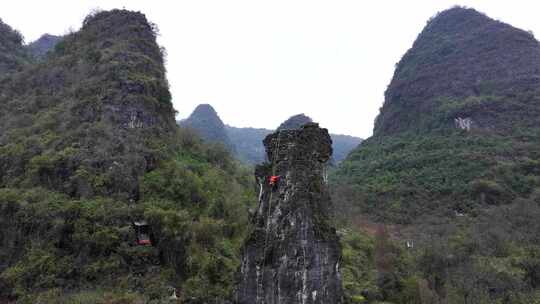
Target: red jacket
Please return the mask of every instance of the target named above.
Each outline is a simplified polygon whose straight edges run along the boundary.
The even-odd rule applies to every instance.
[[[272,185],[274,185],[278,183],[280,178],[279,176],[276,176],[272,175],[274,176],[270,176],[269,180],[269,184]]]

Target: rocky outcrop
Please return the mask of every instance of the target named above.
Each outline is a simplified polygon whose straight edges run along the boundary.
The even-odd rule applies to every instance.
[[[252,304],[263,303],[267,304],[310,303],[342,303],[342,293],[339,269],[340,247],[335,231],[330,225],[328,215],[331,202],[325,180],[325,166],[332,153],[331,140],[327,130],[319,128],[316,123],[308,123],[299,129],[278,131],[266,137],[264,143],[270,163],[257,166],[255,174],[260,187],[259,206],[253,217],[253,230],[244,247],[241,265],[239,284],[236,296],[238,304]],[[279,176],[279,180],[272,186],[269,182],[270,176]]]
[[[284,130],[297,129],[304,125],[313,121],[311,118],[302,113],[303,114],[299,114],[292,116],[282,123],[277,129],[278,130]]]
[[[348,153],[358,146],[361,143],[362,139],[356,137],[345,135],[334,134],[330,134],[332,142],[333,155],[330,161],[332,165],[340,162],[347,157]],[[276,130],[289,130],[301,128],[304,125],[313,122],[312,118],[302,113],[292,116],[282,123]]]

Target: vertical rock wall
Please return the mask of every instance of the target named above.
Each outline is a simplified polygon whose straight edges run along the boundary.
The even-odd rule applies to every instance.
[[[342,291],[339,271],[340,247],[335,231],[330,225],[328,215],[331,202],[324,179],[325,165],[332,153],[331,140],[326,129],[321,129],[316,123],[309,123],[299,129],[279,131],[266,137],[264,143],[270,163],[259,165],[255,173],[261,189],[258,209],[253,219],[254,228],[244,247],[240,273],[240,281],[237,292],[236,299],[239,304],[284,304],[289,303],[310,304],[319,303],[323,304],[342,303]],[[273,186],[269,184],[269,178],[274,175],[280,177],[279,182]]]

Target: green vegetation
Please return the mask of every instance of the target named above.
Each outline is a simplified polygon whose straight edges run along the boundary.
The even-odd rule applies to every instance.
[[[176,126],[163,61],[164,52],[155,42],[156,28],[141,14],[118,10],[90,14],[80,31],[66,36],[40,62],[34,62],[22,46],[22,36],[0,21],[0,267],[0,300],[28,303],[164,303],[175,288],[179,297],[198,304],[231,298],[239,262],[239,250],[248,231],[248,207],[256,201],[251,173],[232,159],[225,146],[203,143],[193,132]],[[513,303],[539,303],[540,293],[540,117],[540,96],[537,78],[538,57],[538,42],[528,34],[469,10],[457,8],[440,14],[431,21],[400,64],[386,94],[386,101],[376,122],[375,136],[365,141],[333,172],[330,179],[343,245],[343,281],[348,303]],[[153,246],[137,246],[133,221],[147,221]],[[358,217],[380,224],[377,231],[365,232],[357,227]],[[471,131],[455,129],[455,118],[471,118]]]
[[[0,251],[0,260],[8,262],[0,275],[0,284],[4,296],[19,298],[22,302],[56,293],[93,293],[95,289],[103,289],[102,295],[113,296],[114,292],[123,291],[131,293],[130,297],[149,300],[167,299],[174,286],[184,298],[196,297],[199,301],[230,297],[239,260],[239,250],[247,228],[247,206],[256,200],[250,187],[252,182],[247,171],[240,170],[222,148],[203,145],[193,134],[183,133],[179,137],[185,144],[174,158],[159,165],[157,169],[145,174],[141,180],[141,200],[136,203],[100,197],[89,199],[77,199],[41,188],[0,188],[1,240],[4,248]],[[130,223],[141,219],[147,220],[151,227],[154,244],[150,247],[135,245],[135,233]]]
[[[405,134],[369,138],[331,175],[334,202],[340,219],[352,221],[359,217],[368,217],[371,221],[403,225],[403,232],[390,238],[402,248],[408,239],[414,242],[414,249],[406,251],[409,258],[392,263],[396,268],[407,269],[407,276],[399,272],[393,284],[381,284],[382,271],[376,267],[370,268],[376,273],[374,283],[380,292],[364,303],[375,303],[379,300],[395,303],[432,303],[438,301],[453,303],[535,303],[540,287],[537,281],[539,268],[537,257],[540,226],[537,219],[540,214],[540,185],[539,172],[540,156],[537,152],[540,148],[539,129],[532,128],[516,130],[514,136],[479,131],[449,130],[444,134]],[[407,296],[403,293],[406,287],[417,294]]]
[[[142,14],[119,10],[91,14],[85,20],[81,31],[69,34],[42,60],[11,71],[0,79],[0,176],[0,301],[9,300],[25,303],[158,303],[165,302],[176,288],[178,297],[201,303],[230,298],[239,261],[239,252],[247,227],[247,208],[255,201],[252,174],[234,161],[223,146],[205,144],[188,130],[176,126],[163,64],[163,51],[155,43],[156,29]],[[148,222],[152,246],[137,246],[133,221]]]
[[[539,234],[540,226],[537,220],[540,215],[540,199],[534,200],[521,200],[512,205],[490,208],[481,212],[475,217],[466,216],[434,225],[428,222],[422,224],[406,226],[400,234],[393,230],[390,234],[383,226],[372,236],[350,230],[343,238],[343,277],[348,303],[437,303],[443,301],[450,303],[537,303],[540,285]],[[415,245],[411,248],[407,246],[407,242]]]
[[[8,73],[20,70],[32,61],[30,56],[24,48],[23,43],[23,38],[21,34],[6,24],[0,19],[0,79],[7,73]]]
[[[338,184],[336,192],[340,192],[337,199],[345,203],[350,198],[341,199],[348,191],[350,195],[356,193],[354,207],[358,212],[370,214],[378,220],[407,224],[415,221],[423,216],[453,216],[456,212],[474,215],[480,210],[489,206],[497,206],[512,203],[517,197],[528,198],[540,185],[537,169],[540,159],[537,151],[540,139],[534,131],[527,135],[521,134],[515,137],[491,135],[461,131],[455,131],[444,135],[430,135],[423,136],[407,135],[369,139],[344,162],[332,176],[333,183]],[[347,207],[343,212],[350,212]]]
[[[397,257],[387,263],[395,269],[387,273],[377,264],[371,269],[376,272],[375,283],[379,290],[366,304],[381,301],[399,303],[537,303],[539,294],[538,273],[540,190],[540,120],[540,94],[535,70],[540,66],[538,41],[528,33],[491,19],[473,10],[458,7],[440,13],[431,20],[397,66],[394,77],[385,94],[385,102],[377,119],[373,137],[365,140],[330,176],[339,221],[356,223],[360,217],[368,222],[382,223],[394,228],[387,239],[398,251],[389,246],[381,251]],[[460,119],[470,121],[470,128],[462,128],[455,122]],[[408,242],[413,247],[404,250]]]
[[[91,197],[95,195],[112,195],[119,198],[138,198],[138,177],[168,155],[173,147],[175,124],[163,63],[162,52],[155,42],[155,33],[142,14],[119,11],[97,13],[87,18],[81,31],[67,35],[44,61],[30,65],[19,72],[8,74],[0,82],[0,87],[3,93],[0,99],[0,128],[4,130],[0,136],[0,186],[19,187],[31,187],[42,186],[77,197]]]
[[[540,64],[538,41],[529,33],[492,19],[472,9],[457,7],[439,13],[429,21],[412,46],[404,55],[396,67],[394,76],[385,93],[385,101],[380,113],[376,120],[374,131],[374,135],[396,135],[403,132],[411,132],[423,134],[453,127],[455,117],[471,118],[476,127],[510,135],[516,126],[538,126],[538,110],[540,106],[536,70]]]

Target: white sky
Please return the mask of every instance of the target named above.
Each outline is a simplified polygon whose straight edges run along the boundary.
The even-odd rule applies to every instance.
[[[27,42],[35,40],[43,33],[64,34],[70,28],[78,30],[84,17],[93,9],[125,8],[142,12],[160,28],[161,36],[158,42],[168,50],[167,66],[174,104],[181,118],[186,118],[199,103],[211,103],[224,122],[233,126],[274,128],[291,115],[305,113],[332,132],[367,137],[371,135],[374,120],[383,101],[384,91],[391,79],[395,64],[410,46],[429,18],[437,12],[457,4],[473,7],[491,17],[540,34],[539,2],[535,1],[482,1],[410,0],[406,1],[316,0],[244,0],[219,0],[161,1],[157,0],[49,1],[1,0],[0,5],[0,18],[23,34]]]

